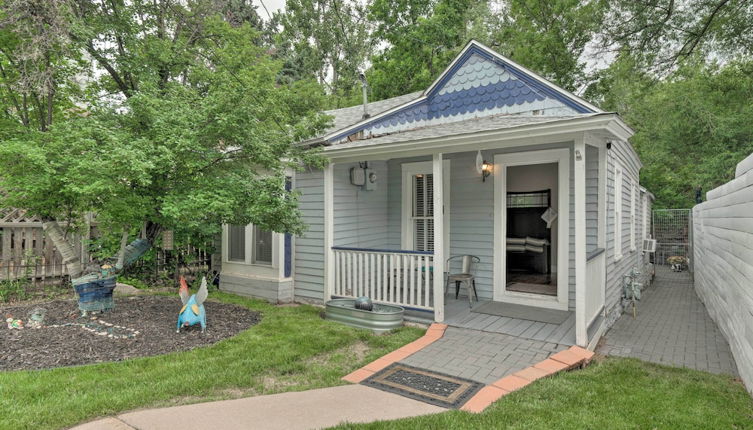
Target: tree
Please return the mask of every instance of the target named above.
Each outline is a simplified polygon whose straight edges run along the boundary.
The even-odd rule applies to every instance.
[[[608,25],[603,26],[602,48],[606,51],[625,51],[638,60],[649,69],[663,73],[670,71],[679,63],[698,54],[705,56],[733,58],[738,55],[750,55],[753,51],[753,3],[746,0],[705,0],[681,2],[673,0],[619,0],[610,2],[610,8],[606,21]]]
[[[570,91],[577,91],[587,80],[583,55],[588,43],[592,41],[602,26],[606,3],[602,0],[581,1],[577,0],[510,0],[500,13],[499,28],[495,30],[492,39],[498,50],[518,62]]]
[[[371,26],[367,18],[365,7],[359,3],[340,0],[288,0],[284,11],[275,13],[270,24],[273,34],[271,38],[276,51],[275,56],[283,60],[285,64],[281,78],[281,82],[292,82],[302,79],[315,79],[328,90],[330,107],[339,108],[359,102],[361,93],[359,75],[364,68],[374,46],[371,37]]]
[[[367,74],[375,99],[393,97],[425,89],[443,71],[469,39],[469,30],[476,28],[470,21],[471,17],[481,18],[483,14],[473,13],[480,3],[473,0],[440,0],[436,2],[425,0],[415,2],[402,0],[374,0],[369,9],[370,19],[376,23],[375,37],[377,41],[387,44],[386,48],[371,59],[373,65]]]
[[[703,60],[687,61],[674,73],[665,79],[655,78],[641,69],[638,62],[626,54],[602,74],[600,86],[605,91],[599,96],[603,109],[618,110],[636,132],[631,140],[644,165],[641,174],[641,181],[657,198],[655,206],[672,208],[691,207],[694,202],[694,190],[698,186],[707,191],[734,178],[734,170],[737,163],[753,151],[753,125],[750,120],[753,114],[753,62],[749,60],[737,60],[723,66],[704,64]]]
[[[86,52],[92,67],[107,73],[77,82],[72,78],[56,81],[61,88],[84,87],[74,96],[56,101],[60,119],[44,128],[19,127],[8,135],[0,150],[2,205],[25,208],[43,218],[58,249],[66,247],[57,220],[76,221],[86,212],[95,212],[102,227],[109,232],[124,232],[144,226],[151,244],[162,229],[216,232],[222,223],[255,224],[267,230],[296,233],[303,231],[294,195],[284,190],[286,170],[304,163],[318,165],[322,160],[291,145],[322,129],[326,120],[318,114],[324,99],[319,87],[309,80],[279,86],[280,62],[271,59],[258,34],[248,23],[230,25],[206,2],[121,2],[91,3],[80,1],[74,5],[68,27],[68,53]],[[82,270],[75,260],[66,259],[73,278]]]

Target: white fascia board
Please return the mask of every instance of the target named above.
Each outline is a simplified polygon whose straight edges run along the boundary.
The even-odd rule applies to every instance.
[[[484,150],[505,147],[537,145],[535,144],[572,141],[582,133],[596,130],[609,131],[609,125],[616,119],[616,114],[608,114],[573,120],[530,125],[511,128],[413,140],[400,142],[357,146],[352,146],[345,148],[340,148],[336,145],[326,147],[322,154],[331,160],[341,162],[387,159],[444,152],[448,153],[456,152]]]

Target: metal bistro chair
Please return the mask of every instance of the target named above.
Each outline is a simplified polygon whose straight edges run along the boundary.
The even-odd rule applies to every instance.
[[[458,299],[460,284],[464,283],[467,290],[469,301],[469,305],[471,308],[474,295],[477,303],[478,303],[478,299],[475,282],[475,276],[472,272],[475,264],[480,262],[480,258],[473,255],[460,255],[447,258],[445,267],[447,275],[445,287],[445,293],[446,295],[450,282],[455,282],[456,288],[456,299]],[[461,272],[457,273],[451,273],[450,270],[451,261],[457,259],[462,259]]]

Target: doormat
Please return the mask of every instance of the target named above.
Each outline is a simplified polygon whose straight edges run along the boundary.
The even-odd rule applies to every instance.
[[[506,317],[555,324],[563,324],[570,316],[572,312],[552,309],[545,309],[537,307],[491,301],[478,306],[471,312]]]
[[[365,385],[445,408],[456,409],[464,404],[484,386],[484,384],[466,379],[452,376],[414,367],[399,363],[394,363],[361,382]]]

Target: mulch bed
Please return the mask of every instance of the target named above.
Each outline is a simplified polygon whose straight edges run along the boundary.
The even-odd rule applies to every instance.
[[[212,344],[235,335],[259,322],[261,315],[238,305],[209,301],[204,303],[207,316],[207,331],[202,334],[199,325],[181,329],[181,333],[176,333],[176,321],[182,305],[177,295],[175,297],[153,296],[116,297],[114,310],[81,318],[76,300],[65,300],[0,307],[0,370],[39,369],[115,361],[187,350]],[[8,329],[5,319],[10,316],[22,320],[26,324],[32,310],[39,307],[46,309],[43,328]]]

